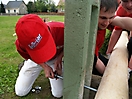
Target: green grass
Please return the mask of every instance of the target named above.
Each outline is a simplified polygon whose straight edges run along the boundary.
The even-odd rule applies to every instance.
[[[13,36],[13,33],[15,33],[15,25],[17,21],[21,16],[0,16],[0,44],[1,42],[0,51],[0,99],[2,98],[3,99],[10,99],[15,96],[14,89],[15,82],[18,75],[18,64],[22,62],[23,60],[23,58],[17,53],[14,42],[15,42],[16,37]],[[46,15],[41,16],[43,15],[39,16],[42,18],[47,18],[48,16],[48,21],[53,21],[51,20],[58,21],[64,21],[64,16]],[[23,99],[31,99],[29,98],[27,98],[28,96],[27,97]],[[46,98],[44,99],[48,99],[50,98]],[[29,96],[29,97],[31,96],[29,94]],[[38,97],[37,99],[39,99]]]

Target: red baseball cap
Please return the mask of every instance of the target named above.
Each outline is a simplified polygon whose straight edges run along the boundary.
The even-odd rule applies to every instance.
[[[49,31],[47,26],[39,16],[34,14],[27,14],[20,18],[16,24],[15,30],[16,32],[19,43],[24,47],[30,56],[33,61],[37,63],[41,63],[45,62],[49,60],[55,55],[56,51],[56,47],[54,41],[50,32]]]

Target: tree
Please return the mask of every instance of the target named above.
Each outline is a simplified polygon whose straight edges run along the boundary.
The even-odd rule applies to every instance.
[[[34,3],[31,1],[29,1],[27,5],[28,13],[32,13],[38,11],[36,10],[35,1]]]
[[[52,1],[54,0],[39,0],[32,2],[33,1],[29,1],[27,5],[28,11],[29,13],[38,12],[45,12],[49,11],[52,12],[56,12],[56,9],[55,2]]]
[[[5,10],[4,5],[1,0],[1,7],[0,11],[1,13],[5,13]]]
[[[59,9],[62,11],[64,11],[65,5],[65,0],[60,0],[57,7]]]
[[[36,5],[37,12],[47,12],[47,7],[45,5],[44,1],[40,0],[37,0]]]
[[[52,12],[56,12],[57,9],[56,8],[55,4],[51,4],[49,7],[49,11]]]
[[[48,11],[53,12],[54,11],[55,12],[56,11],[55,2],[52,1],[54,0],[37,0],[36,4],[37,12],[47,12]]]
[[[52,12],[56,12],[57,8],[56,10],[55,2],[52,0],[47,0],[46,4],[47,2],[48,11]]]

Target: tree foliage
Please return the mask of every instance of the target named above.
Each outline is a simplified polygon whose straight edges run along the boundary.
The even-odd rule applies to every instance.
[[[52,0],[39,0],[32,2],[33,1],[29,1],[27,5],[28,9],[29,14],[30,13],[37,12],[56,12],[57,8],[55,5],[55,2]]]
[[[2,2],[1,0],[0,9],[0,13],[5,13],[5,8],[3,3]]]
[[[65,2],[62,0],[60,0],[58,5],[57,8],[61,9],[63,12],[65,7]]]
[[[28,12],[29,13],[37,12],[36,11],[35,3],[34,3],[31,1],[29,1],[27,6]]]
[[[106,55],[106,52],[108,45],[111,34],[111,32],[112,31],[108,30],[106,32],[104,44],[102,46],[100,50],[101,54]]]

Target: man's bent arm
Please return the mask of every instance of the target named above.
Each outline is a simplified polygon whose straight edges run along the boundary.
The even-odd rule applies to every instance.
[[[128,17],[120,17],[118,16],[114,18],[111,24],[115,26],[118,26],[122,28],[127,30],[132,31],[132,18]]]

